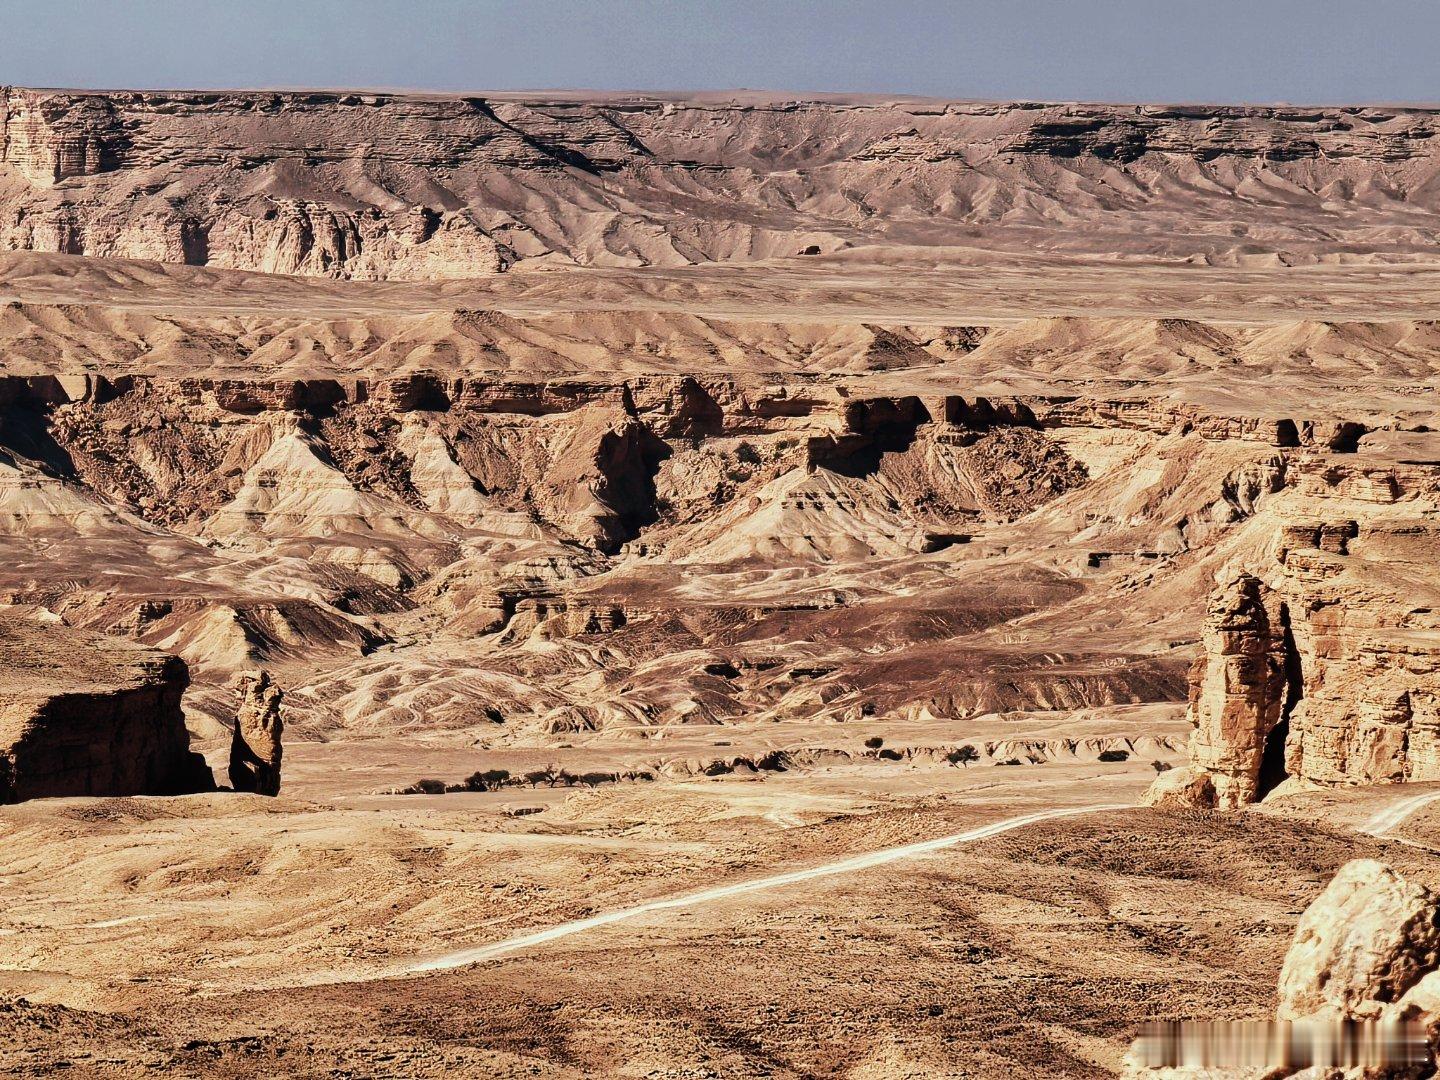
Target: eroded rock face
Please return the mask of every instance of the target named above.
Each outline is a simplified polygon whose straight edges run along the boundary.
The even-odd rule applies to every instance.
[[[1300,523],[1287,530],[1276,550],[1281,572],[1276,581],[1294,622],[1296,663],[1303,675],[1302,696],[1295,709],[1286,754],[1286,770],[1317,783],[1365,783],[1440,780],[1440,624],[1434,615],[1434,559],[1440,551],[1440,534],[1430,523],[1418,520],[1366,523],[1345,520]]]
[[[0,730],[0,802],[66,796],[171,795],[214,789],[213,777],[200,756],[191,752],[180,701],[189,680],[186,665],[179,658],[114,639],[36,623],[19,616],[0,616]]]
[[[1372,860],[1357,860],[1345,865],[1303,914],[1280,975],[1278,1020],[1296,1020],[1307,1017],[1378,1019],[1426,975],[1440,966],[1440,898],[1419,884],[1406,881],[1386,865]]]
[[[228,774],[233,790],[271,796],[279,794],[281,779],[283,721],[282,714],[283,691],[271,681],[268,671],[261,670],[244,674],[239,681],[240,702],[234,724]]]
[[[1281,524],[1272,543],[1268,582],[1244,573],[1215,593],[1203,636],[1203,651],[1191,671],[1190,716],[1196,727],[1190,754],[1192,769],[1211,778],[1220,807],[1234,807],[1263,797],[1283,779],[1295,786],[1382,783],[1440,780],[1440,621],[1436,617],[1437,582],[1433,570],[1440,551],[1440,533],[1426,517],[1395,516],[1366,521],[1294,519]],[[1348,473],[1336,472],[1330,482],[1345,484]],[[1410,491],[1406,499],[1417,501],[1427,493]]]
[[[1204,651],[1191,670],[1189,716],[1196,729],[1191,739],[1190,758],[1196,772],[1209,777],[1218,807],[1229,808],[1254,801],[1260,791],[1267,740],[1281,720],[1285,702],[1284,636],[1279,609],[1257,578],[1243,573],[1222,587],[1213,595],[1202,639]]]
[[[1324,217],[1327,235],[1349,226],[1373,249],[1377,226],[1430,210],[1379,173],[1381,167],[1434,161],[1437,141],[1431,114],[1420,109],[1312,110],[1199,106],[1182,109],[1072,104],[932,103],[689,102],[630,95],[590,101],[307,92],[76,92],[3,88],[0,92],[0,177],[6,178],[0,247],[360,279],[462,277],[502,270],[523,259],[558,255],[581,263],[661,266],[827,253],[859,243],[974,243],[974,226],[1020,226],[1026,243],[1075,249],[1114,243],[1084,235],[1094,227],[1075,217],[1069,193],[1077,181],[1101,192],[1113,176],[1129,196],[1105,205],[1099,217],[1133,222],[1125,231],[1171,253],[1232,252],[1234,223],[1260,223],[1288,253],[1315,243],[1300,199],[1280,217],[1238,194],[1266,175],[1320,197],[1337,181],[1355,186],[1344,223]],[[1183,241],[1169,240],[1145,219],[1168,211],[1177,184],[1217,208],[1212,236],[1201,234],[1208,215],[1193,215]],[[736,198],[768,206],[766,225],[733,220]],[[836,226],[835,206],[863,208],[863,222]],[[777,182],[797,190],[784,211],[766,193]],[[986,199],[995,184],[1023,191],[1023,199]],[[957,198],[937,209],[933,190],[953,187]],[[855,193],[883,189],[888,197],[875,207]],[[1054,227],[1061,206],[1067,227]]]

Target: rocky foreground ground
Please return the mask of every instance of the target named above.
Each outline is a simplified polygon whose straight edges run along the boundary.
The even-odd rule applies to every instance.
[[[1351,859],[1377,859],[1416,888],[1440,886],[1430,783],[1440,782],[1440,426],[1433,115],[1418,109],[1228,110],[880,102],[449,100],[360,95],[103,95],[7,91],[1,148],[0,435],[0,957],[0,1069],[22,1076],[1097,1076],[1115,1074],[1145,1020],[1273,1018],[1289,951],[1302,913]]]

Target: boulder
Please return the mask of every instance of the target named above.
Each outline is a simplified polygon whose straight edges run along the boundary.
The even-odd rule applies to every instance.
[[[1283,1022],[1310,1021],[1323,1024],[1345,1021],[1410,1022],[1425,1026],[1434,1049],[1440,1012],[1440,898],[1422,886],[1404,880],[1390,868],[1374,860],[1356,860],[1344,865],[1301,917],[1279,978],[1277,1019]],[[1275,1080],[1279,1078],[1329,1080],[1354,1077],[1431,1075],[1409,1067],[1368,1067],[1346,1070],[1315,1065],[1303,1070],[1279,1063],[1287,1041],[1283,1029],[1276,1032],[1274,1067],[1228,1068],[1187,1065],[1151,1068],[1145,1063],[1158,1048],[1138,1039],[1124,1060],[1121,1075],[1130,1080]]]
[[[1187,767],[1171,768],[1157,776],[1141,799],[1143,805],[1161,808],[1190,808],[1213,809],[1216,805],[1216,793],[1212,779],[1209,774]]]
[[[1293,1020],[1314,1016],[1353,1019],[1378,1019],[1440,965],[1440,898],[1419,884],[1407,882],[1386,865],[1372,860],[1358,860],[1347,863],[1303,914],[1280,974],[1278,1020]]]

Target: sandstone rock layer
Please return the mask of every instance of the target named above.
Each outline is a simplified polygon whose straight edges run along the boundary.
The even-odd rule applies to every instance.
[[[80,633],[11,615],[0,619],[0,668],[6,674],[0,688],[0,802],[63,796],[167,795],[213,789],[213,778],[200,756],[191,752],[180,704],[189,676],[181,660],[113,638]]]

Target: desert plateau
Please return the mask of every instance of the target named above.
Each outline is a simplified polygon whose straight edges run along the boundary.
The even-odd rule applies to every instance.
[[[1131,1047],[1147,1023],[1404,1019],[1440,1031],[1440,109],[991,102],[861,94],[66,90],[5,87],[0,104],[0,1074],[19,1077],[277,1077],[834,1078],[1340,1076],[1340,1071],[1152,1069]]]

